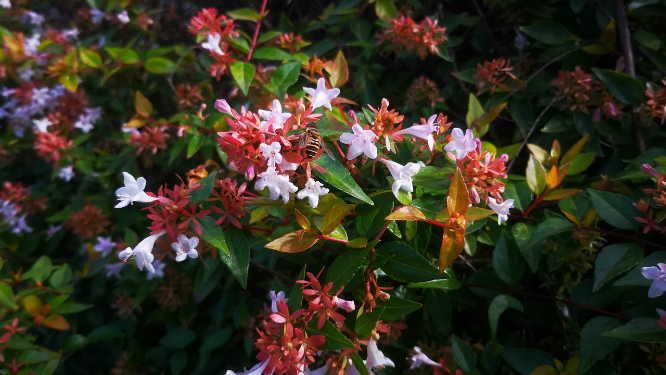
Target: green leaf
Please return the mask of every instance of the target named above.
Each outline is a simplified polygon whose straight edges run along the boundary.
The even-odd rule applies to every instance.
[[[227,255],[222,252],[219,254],[222,260],[232,272],[243,288],[247,288],[247,283],[250,255],[250,248],[249,243],[243,232],[236,229],[225,231],[225,241],[229,251],[229,255]],[[215,221],[212,218],[211,221]]]
[[[170,332],[159,341],[159,344],[167,347],[173,349],[180,349],[185,347],[194,341],[196,337],[196,333],[192,330],[188,328],[184,327],[180,327],[175,329]]]
[[[377,0],[375,4],[375,11],[377,16],[380,20],[384,22],[388,22],[388,19],[395,19],[398,13],[397,9],[393,3],[389,0]]]
[[[230,328],[225,328],[207,336],[204,340],[200,348],[199,352],[211,351],[214,349],[218,348],[225,344],[230,338],[232,332]]]
[[[185,351],[179,350],[172,355],[170,359],[170,367],[172,375],[179,375],[183,371],[187,364],[187,355]]]
[[[351,357],[354,367],[360,375],[370,375],[370,374],[363,361],[359,354],[355,352],[351,352],[352,359]],[[347,371],[348,374],[352,371]]]
[[[514,199],[514,208],[523,211],[527,209],[534,199],[534,195],[530,188],[525,180],[516,180],[510,179],[506,181],[505,188],[505,192],[503,195],[504,199]]]
[[[430,289],[452,290],[456,290],[462,288],[462,283],[456,278],[452,278],[448,279],[442,279],[423,282],[411,283],[407,284],[407,288]]]
[[[235,20],[243,20],[256,22],[262,18],[262,15],[258,13],[252,9],[248,8],[242,8],[227,12],[226,14],[230,17]]]
[[[332,262],[326,275],[326,283],[333,282],[333,288],[331,289],[331,293],[335,294],[338,290],[346,285],[354,276],[359,269],[363,264],[365,259],[371,250],[379,241],[372,241],[364,249],[349,249],[340,256],[339,256]]]
[[[205,217],[198,219],[201,225],[202,233],[201,238],[221,251],[225,255],[229,256],[229,249],[226,243],[225,237],[220,227],[215,225],[215,220],[211,217]]]
[[[209,197],[212,192],[214,188],[214,180],[217,172],[215,171],[211,173],[206,177],[197,183],[202,186],[195,190],[190,193],[190,202],[199,204],[205,201]]]
[[[375,327],[377,320],[389,321],[398,320],[419,309],[422,305],[419,303],[400,298],[394,295],[392,295],[390,299],[387,301],[378,300],[376,305],[372,312],[363,314],[357,318],[355,329],[359,338],[365,338],[370,335],[371,332]]]
[[[51,310],[51,314],[68,314],[75,313],[89,309],[94,305],[83,304],[74,302],[65,302]]]
[[[629,340],[646,343],[666,343],[666,330],[660,327],[657,319],[641,318],[634,319],[622,326],[603,333],[602,336]]]
[[[503,230],[492,254],[493,262],[493,268],[499,277],[508,284],[516,284],[522,277],[525,270],[525,264],[523,260],[519,249],[512,235]]]
[[[562,212],[565,212],[575,217],[577,220],[582,221],[589,210],[593,208],[592,202],[588,196],[582,194],[578,194],[563,199],[558,201],[558,206]]]
[[[263,47],[265,48],[260,48],[255,51],[252,56],[254,59],[275,60],[294,60],[294,58],[288,53],[284,51],[277,48],[269,47]]]
[[[592,279],[585,279],[578,283],[571,293],[571,301],[598,308],[602,308],[617,299],[619,295],[616,288],[609,285],[603,286],[599,291],[595,292],[592,291],[594,280]]]
[[[230,71],[236,83],[239,87],[244,95],[248,95],[249,86],[255,75],[256,70],[254,66],[250,63],[242,62],[231,63]]]
[[[643,250],[639,245],[628,243],[621,243],[607,246],[599,253],[595,262],[593,292],[595,292],[612,279],[622,273],[632,268],[642,260],[643,256]]]
[[[96,52],[82,47],[79,48],[81,60],[84,64],[94,68],[98,68],[102,66],[102,61],[101,56]]]
[[[23,281],[31,279],[37,280],[41,282],[47,279],[50,274],[52,270],[58,268],[58,266],[53,266],[51,259],[47,256],[41,256],[26,273],[22,274],[21,279]]]
[[[506,347],[501,354],[502,358],[521,375],[530,375],[537,367],[546,365],[554,368],[558,367],[552,357],[547,353],[538,349],[528,348],[520,348]]]
[[[295,282],[289,295],[289,300],[287,304],[290,311],[295,311],[301,309],[302,305],[303,291],[302,284],[296,283]],[[304,265],[299,275],[297,280],[305,280],[306,269],[307,265]]]
[[[530,154],[529,160],[527,165],[526,174],[526,181],[529,187],[534,193],[538,195],[542,193],[545,189],[546,185],[546,173],[544,168],[542,164],[537,160],[533,154]]]
[[[190,158],[202,147],[206,140],[206,134],[197,134],[191,138],[188,144],[186,157],[189,159]]]
[[[187,145],[190,138],[185,136],[184,137],[180,137],[171,147],[171,151],[168,163],[170,165],[173,163],[180,154],[185,147]]]
[[[571,175],[575,175],[580,173],[584,171],[591,165],[594,160],[595,156],[593,153],[582,153],[575,156],[569,163],[570,166],[567,172],[567,176]]]
[[[257,44],[262,44],[266,42],[282,35],[282,31],[270,31],[263,33],[257,40]]]
[[[660,46],[660,39],[655,35],[649,32],[642,29],[638,29],[634,34],[634,37],[638,43],[642,45],[655,51],[659,50]]]
[[[0,282],[0,302],[5,305],[12,309],[18,309],[14,299],[15,297],[14,293],[11,287],[7,284],[3,282]]]
[[[571,130],[573,127],[572,119],[571,115],[567,114],[561,114],[557,115],[548,121],[545,126],[541,130],[541,132],[550,133],[557,133]]]
[[[470,92],[468,102],[468,110],[466,116],[466,123],[469,128],[479,119],[484,115],[485,111],[476,97],[473,93]]]
[[[609,90],[613,96],[622,102],[628,104],[638,104],[642,103],[644,99],[645,87],[636,79],[626,74],[617,72],[610,70],[604,70],[595,68],[591,68],[594,72]]]
[[[570,0],[570,7],[574,13],[578,14],[581,12],[588,0]]]
[[[174,63],[170,60],[166,58],[162,57],[155,57],[147,60],[145,66],[146,70],[152,73],[159,74],[169,74],[173,72],[176,67]]]
[[[326,343],[323,345],[318,347],[319,350],[325,351],[331,351],[349,348],[353,348],[354,344],[343,334],[331,322],[327,320],[321,330],[317,330],[317,323],[318,319],[313,319],[308,325],[306,329],[309,336],[316,335],[324,335],[326,339]]]
[[[61,347],[64,352],[68,352],[80,349],[81,348],[88,344],[87,338],[82,335],[78,334],[72,334],[66,338],[63,342]]]
[[[493,345],[493,356],[496,356],[504,348],[497,340],[497,328],[499,323],[499,319],[502,313],[509,308],[516,309],[522,312],[523,311],[523,305],[516,298],[503,294],[502,294],[495,297],[491,303],[488,310],[490,327],[491,329],[491,338]]]
[[[381,268],[388,276],[397,281],[402,282],[425,282],[438,279],[442,279],[444,275],[440,275],[437,268],[425,258],[419,254],[407,245],[400,242],[389,242],[376,249],[376,260],[381,264]]]
[[[541,21],[531,25],[520,27],[520,31],[542,43],[552,45],[562,44],[572,40],[570,33],[561,25],[557,23],[549,21]]]
[[[652,280],[646,279],[642,274],[642,268],[644,267],[655,266],[657,263],[662,262],[666,259],[666,251],[658,251],[647,256],[636,266],[623,277],[613,283],[613,286],[645,286],[649,287],[652,283]]]
[[[325,153],[312,162],[313,163],[323,168],[328,172],[325,174],[315,170],[315,173],[319,179],[337,188],[358,199],[371,205],[375,203],[368,197],[353,179],[348,170],[336,160],[332,159]]]
[[[50,275],[49,282],[56,289],[70,281],[72,276],[72,272],[71,268],[68,263],[64,265]]]
[[[591,368],[593,364],[609,355],[619,347],[622,342],[620,339],[602,336],[603,333],[621,326],[621,324],[614,319],[606,316],[601,316],[590,319],[583,328],[580,340],[580,362],[578,370],[578,374],[584,374],[587,370]]]
[[[452,336],[452,348],[454,359],[457,365],[465,372],[469,372],[473,371],[476,367],[477,358],[473,353],[468,345],[460,338],[454,334]]]
[[[281,88],[285,90],[291,86],[296,83],[299,77],[301,66],[301,62],[289,62],[291,63],[282,64],[271,74],[270,79],[271,84],[277,87]]]
[[[105,51],[111,55],[114,59],[122,61],[124,63],[134,63],[140,61],[139,54],[135,51],[131,49],[127,48],[113,47],[109,47],[105,47]]]
[[[597,210],[597,214],[609,224],[621,229],[630,230],[635,230],[641,226],[634,218],[643,216],[641,212],[633,205],[630,199],[622,195],[588,188],[587,189],[592,200],[593,206]]]
[[[371,239],[376,237],[381,231],[387,222],[385,219],[389,214],[391,214],[394,202],[394,198],[392,194],[381,194],[372,198],[373,205],[359,205],[357,208],[357,214],[354,222],[356,229],[361,236]]]
[[[512,229],[512,233],[521,252],[532,272],[536,272],[542,250],[544,246],[544,240],[553,235],[570,230],[573,226],[573,224],[565,220],[557,218],[549,218],[536,227],[523,223],[517,223]]]
[[[21,350],[25,350],[36,349],[40,347],[34,344],[23,336],[17,334],[12,336],[6,343],[6,344],[9,349]]]

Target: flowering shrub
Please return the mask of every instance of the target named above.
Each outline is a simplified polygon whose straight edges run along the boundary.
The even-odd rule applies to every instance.
[[[468,3],[413,1],[262,2],[217,4],[124,0],[54,1],[0,0],[2,100],[0,110],[0,374],[336,374],[531,374],[602,375],[613,373],[663,374],[666,369],[666,223],[666,149],[662,148],[666,82],[658,21],[664,6],[654,1],[585,2],[475,1]]]

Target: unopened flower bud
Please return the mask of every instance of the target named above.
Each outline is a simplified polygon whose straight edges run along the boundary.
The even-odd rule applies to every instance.
[[[654,177],[658,177],[659,175],[659,174],[651,165],[647,164],[643,164],[641,168],[642,171],[647,174]]]
[[[498,159],[500,162],[504,162],[508,161],[509,158],[507,154],[502,154]]]
[[[382,301],[387,302],[390,298],[391,296],[387,293],[383,291],[381,291],[379,297]]]
[[[226,100],[222,99],[218,99],[215,103],[215,108],[219,111],[227,114],[232,115],[230,106],[229,105]]]
[[[471,187],[469,193],[471,202],[474,204],[476,204],[480,203],[480,197],[477,191],[474,187]]]

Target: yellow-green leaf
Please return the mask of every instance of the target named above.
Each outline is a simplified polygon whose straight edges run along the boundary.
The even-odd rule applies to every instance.
[[[340,223],[348,213],[354,209],[355,205],[351,204],[347,204],[334,207],[330,209],[324,218],[322,229],[322,234],[326,235],[333,231]]]
[[[296,253],[304,251],[313,246],[318,240],[318,238],[307,232],[299,231],[295,231],[287,234],[265,245],[266,248],[287,253]],[[302,239],[299,239],[299,234],[302,234]]]
[[[468,111],[466,117],[466,123],[468,127],[471,127],[477,120],[483,116],[485,112],[483,108],[478,100],[474,94],[470,93],[469,96],[468,107]]]
[[[342,87],[347,81],[349,76],[349,72],[348,67],[346,60],[342,51],[339,51],[335,59],[332,67],[329,72],[330,76],[330,82],[333,87]]]
[[[579,193],[583,191],[582,190],[576,189],[558,189],[560,190],[555,190],[551,191],[545,195],[542,199],[544,201],[550,201],[559,200]]]
[[[73,92],[76,92],[79,84],[79,78],[78,76],[73,74],[69,74],[69,75],[60,76],[59,81],[64,87]]]
[[[402,206],[397,209],[385,218],[385,220],[403,220],[412,221],[416,220],[423,221],[428,220],[421,210],[413,206]]]
[[[529,187],[534,193],[538,195],[542,193],[545,189],[546,185],[546,173],[544,168],[542,164],[536,159],[534,155],[530,155],[526,171],[526,180]]]
[[[469,193],[463,176],[459,168],[457,168],[449,189],[449,195],[447,199],[447,209],[450,217],[455,212],[462,216],[466,215],[469,204]]]
[[[561,158],[560,165],[564,165],[570,162],[573,158],[579,154],[587,141],[589,137],[589,134],[586,134],[569,149]]]
[[[94,68],[98,68],[102,66],[102,61],[101,56],[97,52],[81,47],[80,50],[80,57],[82,62],[87,65]]]
[[[153,106],[149,99],[144,96],[140,91],[136,91],[135,98],[135,110],[137,114],[141,117],[145,118],[149,118],[153,111]]]

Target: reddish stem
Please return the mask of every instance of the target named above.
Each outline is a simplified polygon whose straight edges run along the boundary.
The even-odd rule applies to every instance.
[[[164,126],[175,129],[180,129],[180,126],[178,125],[166,123],[151,119],[145,119],[147,122],[157,124],[163,126]],[[197,127],[195,127],[199,133],[210,134],[214,134],[217,133],[213,130],[206,129]]]
[[[523,213],[523,216],[527,217],[530,213],[536,206],[538,204],[539,204],[548,191],[544,191],[541,195],[537,196],[537,197],[530,207]]]
[[[271,234],[273,233],[273,230],[264,228],[256,227],[257,226],[242,225],[243,228],[246,229],[261,231]]]
[[[348,240],[344,240],[330,237],[329,236],[321,235],[316,234],[312,232],[309,233],[319,239],[334,241],[334,242],[345,243],[349,242]]]
[[[255,48],[261,24],[266,7],[267,3],[267,0],[263,0],[260,12],[260,17],[257,23],[250,51],[248,57],[248,61],[251,60],[254,48]]]

